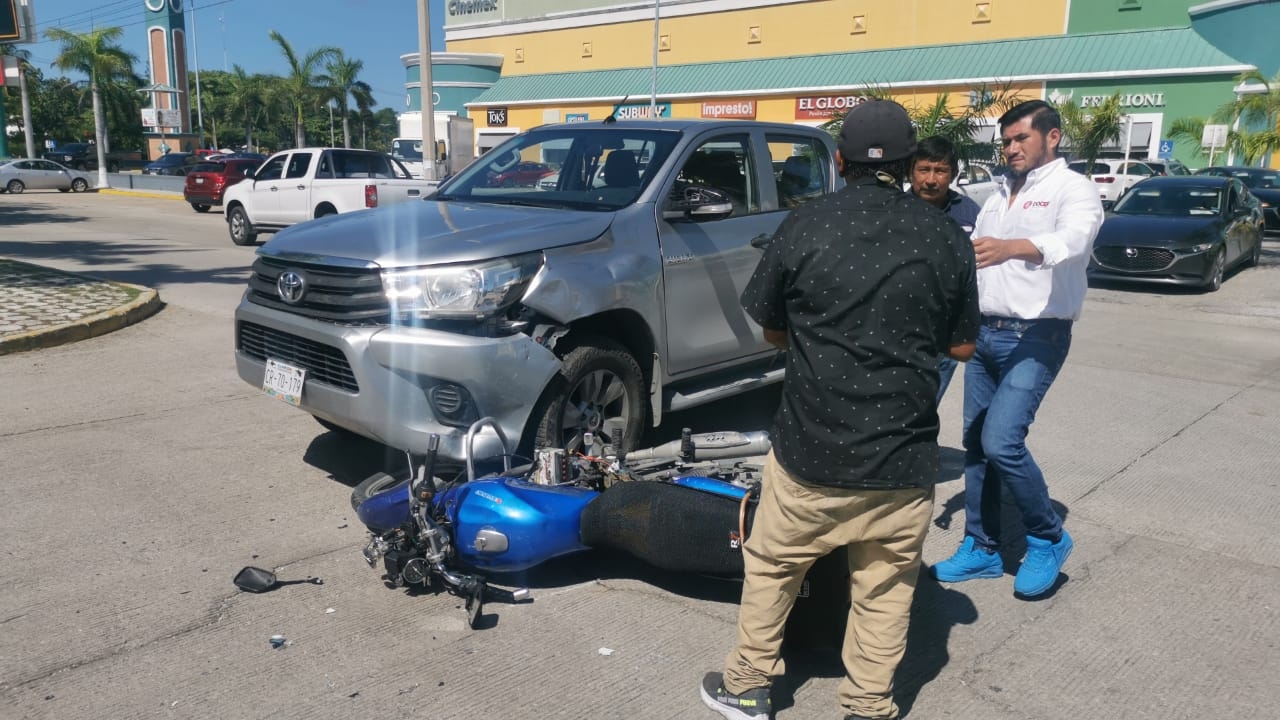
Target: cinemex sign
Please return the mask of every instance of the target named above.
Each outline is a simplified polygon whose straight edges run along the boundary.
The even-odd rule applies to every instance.
[[[499,4],[498,0],[450,0],[447,4],[447,11],[449,15],[454,16],[493,12],[499,10]]]

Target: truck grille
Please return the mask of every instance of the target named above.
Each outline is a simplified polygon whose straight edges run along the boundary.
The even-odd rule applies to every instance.
[[[379,270],[375,269],[317,266],[267,257],[260,257],[253,263],[248,298],[250,302],[292,314],[339,323],[360,325],[387,324],[390,318],[389,304],[384,294]],[[297,273],[304,281],[304,293],[297,303],[285,303],[277,292],[277,282],[281,274],[287,271]]]
[[[1174,262],[1175,256],[1173,252],[1167,249],[1151,248],[1128,248],[1116,246],[1095,248],[1093,255],[1096,262],[1100,265],[1110,268],[1125,271],[1154,271],[1166,268]]]
[[[358,384],[347,359],[341,350],[315,341],[253,323],[239,322],[237,329],[237,347],[243,353],[258,360],[265,362],[268,357],[307,370],[307,382],[314,381],[354,393],[359,391]]]

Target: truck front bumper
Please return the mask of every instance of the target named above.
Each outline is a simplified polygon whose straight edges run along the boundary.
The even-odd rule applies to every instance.
[[[392,326],[346,326],[284,313],[242,300],[236,311],[236,363],[239,376],[253,386],[262,388],[266,359],[271,358],[308,370],[299,408],[313,415],[394,448],[425,454],[430,434],[440,435],[440,457],[460,461],[465,460],[464,438],[471,419],[493,416],[515,450],[537,400],[560,367],[559,358],[524,334],[501,337],[478,337],[419,328]],[[491,430],[477,436],[477,457],[498,455],[500,443]],[[441,412],[440,389],[450,401],[459,398],[468,410],[446,419]]]

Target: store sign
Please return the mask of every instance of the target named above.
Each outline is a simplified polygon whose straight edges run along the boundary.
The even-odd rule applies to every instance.
[[[176,109],[168,109],[142,108],[141,113],[142,125],[147,128],[176,128],[181,126],[181,120],[182,114],[180,110]]]
[[[498,0],[449,0],[447,7],[447,11],[450,16],[455,16],[494,12],[499,9],[499,4]]]
[[[508,108],[504,107],[495,107],[487,109],[487,124],[491,127],[506,127],[508,123]]]
[[[800,97],[796,98],[795,119],[800,120],[829,120],[851,109],[861,103],[871,99],[864,95],[840,95],[838,96],[816,96]]]
[[[618,120],[624,120],[647,119],[654,117],[650,104],[637,105],[622,105],[617,108],[614,117]],[[657,113],[655,117],[666,118],[671,118],[671,107],[669,103],[660,103],[656,105]]]
[[[566,113],[565,118],[565,123],[578,123],[587,122],[589,119],[589,113]]]
[[[1120,108],[1162,107],[1166,105],[1164,92],[1156,92],[1154,93],[1132,93],[1120,95]],[[1110,96],[1108,95],[1086,95],[1081,97],[1080,102],[1081,108],[1100,107]]]
[[[735,101],[705,102],[701,105],[701,117],[716,119],[754,119],[756,115],[756,102],[751,100],[739,100]]]

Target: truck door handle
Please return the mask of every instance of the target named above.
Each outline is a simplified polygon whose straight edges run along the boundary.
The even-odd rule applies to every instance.
[[[766,247],[771,240],[771,236],[766,234],[759,234],[750,241],[751,246],[758,249],[762,249]]]
[[[304,190],[306,189],[306,185],[304,184],[300,184],[295,187],[299,190]]]
[[[271,186],[270,188],[271,192],[278,192],[278,186]]]
[[[412,197],[415,196],[419,196],[421,193],[419,189],[409,189],[408,194],[408,195]]]

